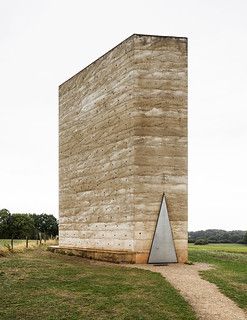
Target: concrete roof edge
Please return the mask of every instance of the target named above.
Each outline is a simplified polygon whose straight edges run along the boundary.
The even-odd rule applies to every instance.
[[[130,37],[135,36],[140,36],[140,37],[144,36],[151,37],[164,38],[168,38],[181,39],[188,40],[188,37],[180,36],[167,36],[159,35],[147,34],[143,34],[135,33]]]
[[[59,88],[68,82],[79,74],[93,64],[99,60],[103,57],[108,54],[120,45],[134,37],[154,37],[167,38],[182,39],[186,40],[189,38],[185,37],[171,36],[153,35],[147,34],[142,34],[134,33],[125,39],[109,50],[95,60],[79,71],[69,78],[59,85]]]

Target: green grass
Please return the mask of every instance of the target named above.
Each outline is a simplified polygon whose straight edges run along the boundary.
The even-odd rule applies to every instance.
[[[247,255],[247,245],[237,244],[217,244],[199,245],[189,244],[189,249],[195,251],[216,251],[221,252],[240,253],[246,253]]]
[[[205,279],[215,284],[219,287],[220,291],[237,303],[243,309],[247,310],[247,245],[227,244],[213,244],[201,246],[196,246],[190,243],[189,248],[189,259],[193,262],[203,262],[211,264],[215,266],[214,269],[201,272],[201,276]]]
[[[89,261],[78,257],[55,254],[44,250],[44,248],[9,255],[0,259],[0,299],[1,303],[0,314],[0,320],[14,320],[21,319],[64,320],[81,319],[86,320],[121,319],[138,320],[144,319],[161,320],[178,320],[193,320],[197,318],[191,308],[179,294],[160,274],[134,268],[125,268],[118,265],[108,265]]]

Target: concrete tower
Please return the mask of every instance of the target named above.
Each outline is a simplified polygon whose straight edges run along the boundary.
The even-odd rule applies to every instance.
[[[59,86],[59,177],[60,203],[59,250],[71,251],[82,256],[113,261],[122,261],[134,263],[147,263],[163,195],[165,194],[173,241],[178,262],[185,262],[187,258],[187,39],[182,37],[167,37],[134,34]]]

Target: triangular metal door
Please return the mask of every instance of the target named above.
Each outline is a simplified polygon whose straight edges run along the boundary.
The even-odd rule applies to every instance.
[[[163,196],[159,214],[152,243],[148,261],[148,263],[154,264],[165,263],[177,263],[177,258],[173,238],[171,227],[168,215],[167,207],[164,193]]]

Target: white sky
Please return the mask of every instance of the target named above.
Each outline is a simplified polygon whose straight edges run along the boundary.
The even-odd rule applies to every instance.
[[[212,228],[233,229],[247,229],[247,87],[247,1],[243,0],[164,0],[160,1],[128,0],[123,1],[105,0],[0,0],[0,175],[0,208],[6,208],[13,212],[22,212],[51,213],[58,216],[58,85],[126,38],[134,33],[185,36],[189,38],[189,230]]]

